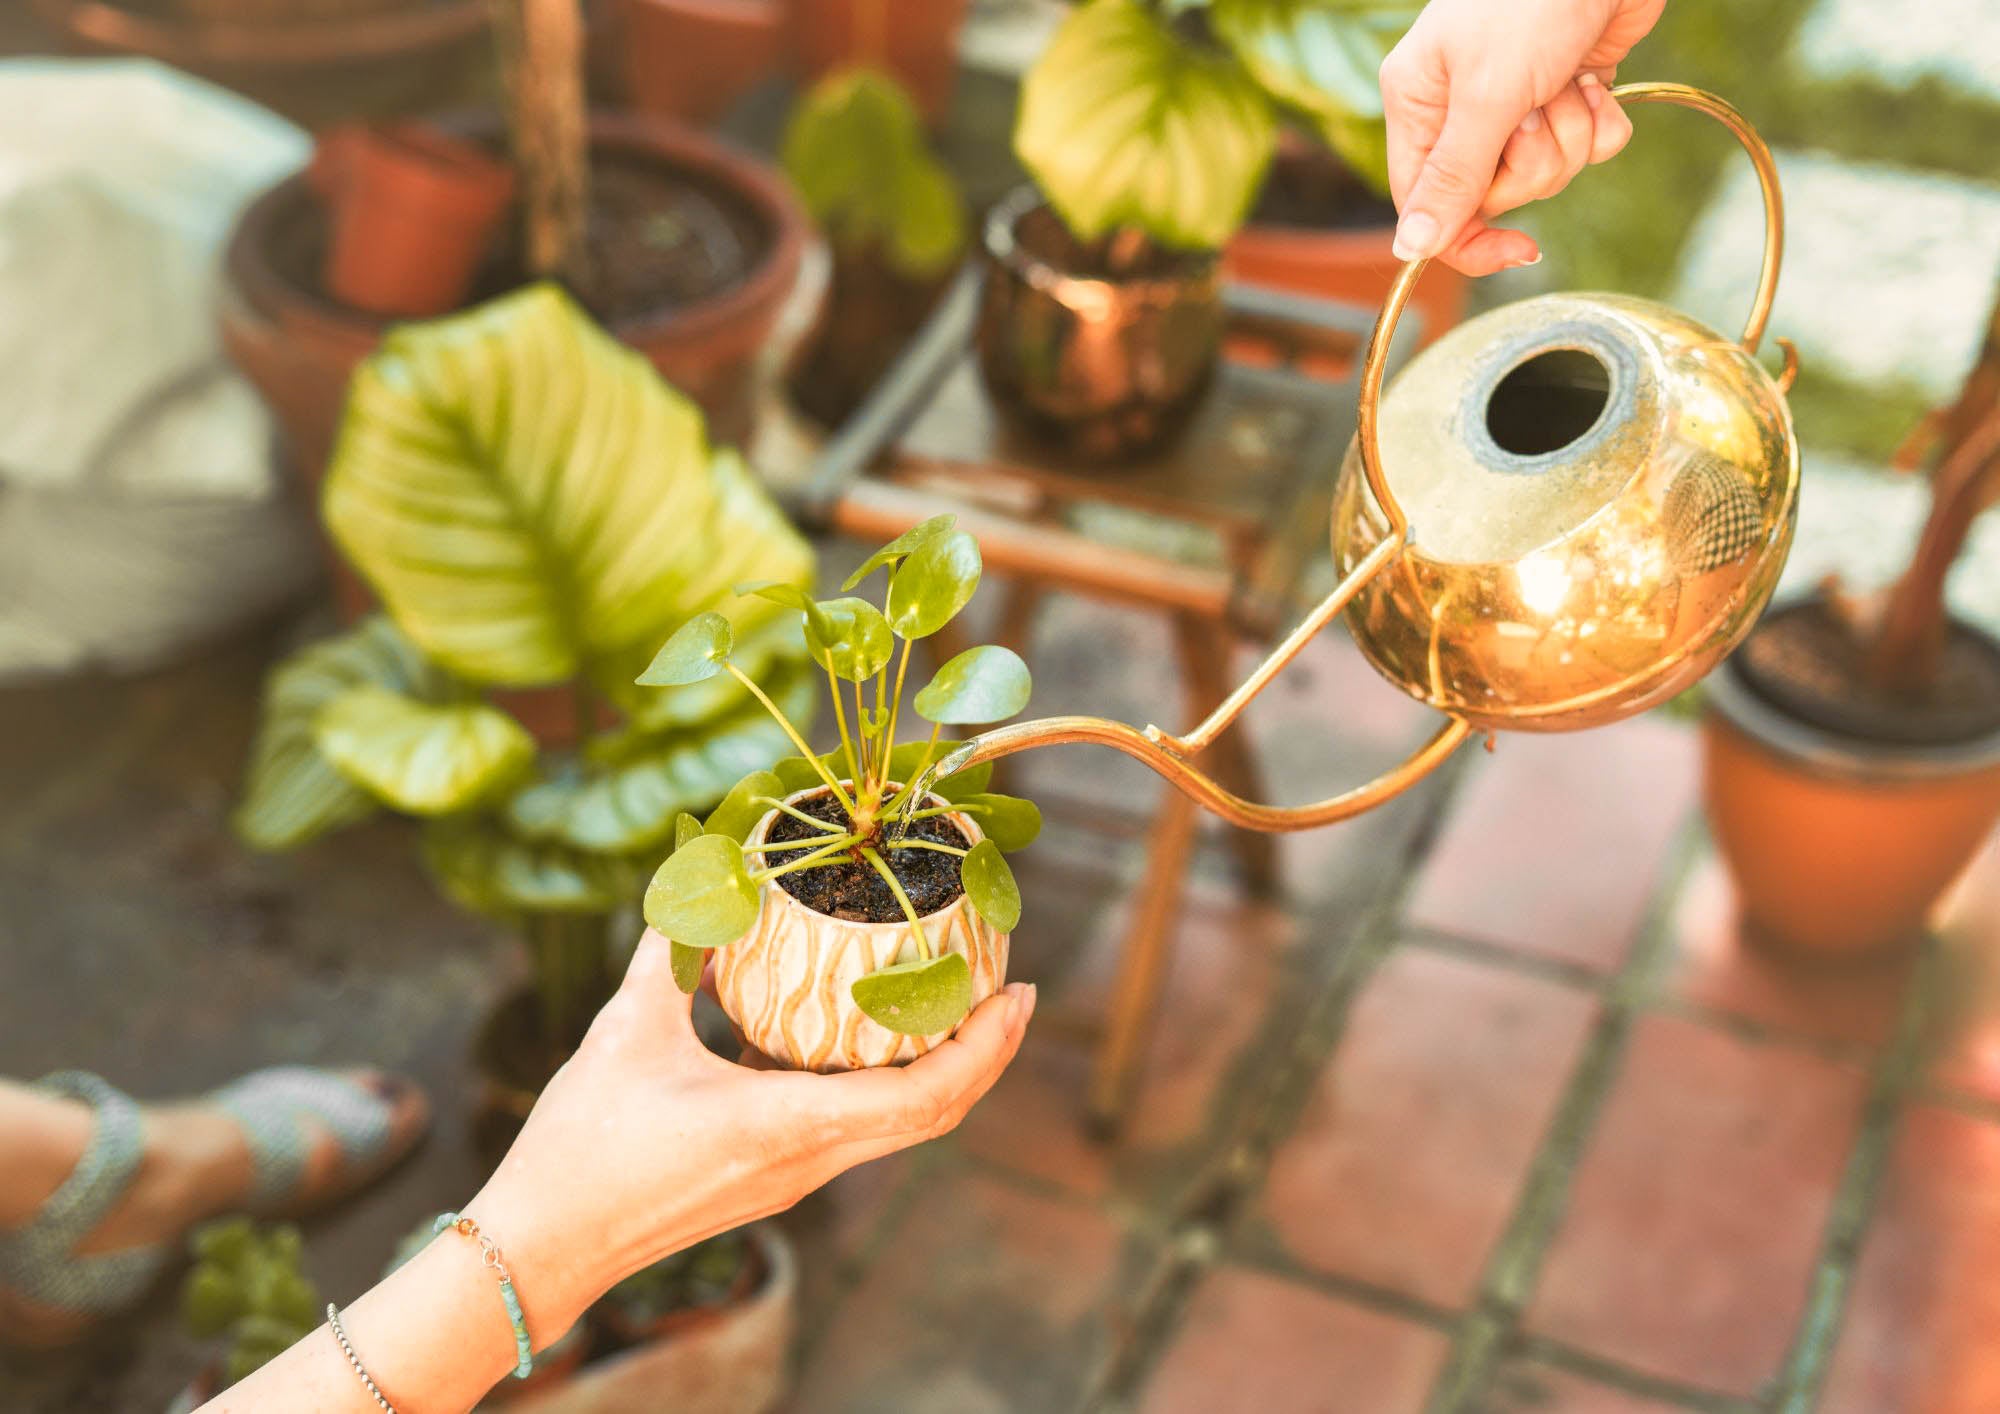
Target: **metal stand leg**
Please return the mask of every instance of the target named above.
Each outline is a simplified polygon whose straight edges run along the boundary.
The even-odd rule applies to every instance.
[[[1088,1118],[1092,1132],[1104,1138],[1115,1134],[1124,1117],[1168,963],[1183,882],[1192,851],[1198,807],[1178,791],[1169,792],[1147,839],[1147,867],[1137,890],[1133,916],[1122,945],[1106,1030],[1099,1044],[1088,1103]]]
[[[1183,615],[1176,618],[1178,645],[1193,703],[1191,715],[1207,713],[1224,700],[1232,686],[1229,659],[1230,637],[1225,629],[1213,622]],[[1248,739],[1240,727],[1222,733],[1205,752],[1212,775],[1232,792],[1250,799],[1265,799],[1263,783]],[[1246,887],[1258,897],[1274,893],[1278,879],[1277,845],[1270,834],[1232,829],[1227,840],[1236,854]]]

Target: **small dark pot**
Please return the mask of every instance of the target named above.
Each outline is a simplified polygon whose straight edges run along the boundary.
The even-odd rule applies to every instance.
[[[478,145],[414,123],[336,128],[320,138],[308,177],[331,209],[331,235],[322,272],[326,287],[335,297],[360,310],[385,316],[424,317],[450,312],[466,298],[477,269],[512,198],[515,186],[513,169]]]
[[[836,429],[856,410],[888,372],[907,344],[921,329],[956,272],[950,269],[929,280],[913,280],[890,268],[875,252],[834,250],[828,292],[808,336],[802,342],[785,380],[793,406],[824,428]]]
[[[1097,461],[1129,459],[1168,442],[1189,420],[1211,381],[1224,328],[1219,257],[1213,253],[1176,255],[1129,279],[1076,272],[1060,263],[1077,245],[1037,194],[1024,188],[994,207],[983,231],[988,267],[977,336],[979,362],[986,386],[995,403],[1035,436],[1077,458]]]

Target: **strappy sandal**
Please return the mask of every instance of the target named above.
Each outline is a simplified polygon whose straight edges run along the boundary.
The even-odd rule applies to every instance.
[[[118,1205],[134,1180],[144,1155],[143,1123],[139,1104],[95,1074],[64,1070],[36,1082],[36,1087],[88,1103],[94,1115],[91,1137],[73,1171],[25,1228],[0,1233],[0,1293],[33,1313],[36,1323],[76,1318],[78,1335],[95,1321],[138,1303],[182,1249],[184,1233],[150,1246],[81,1254],[75,1250]],[[243,1131],[250,1157],[253,1187],[239,1208],[267,1215],[292,1215],[339,1200],[378,1178],[415,1148],[429,1121],[424,1109],[412,1133],[399,1141],[396,1125],[398,1099],[346,1074],[304,1067],[279,1067],[251,1073],[200,1100],[228,1114]],[[304,1185],[319,1133],[329,1135],[340,1153],[335,1178],[308,1195]]]

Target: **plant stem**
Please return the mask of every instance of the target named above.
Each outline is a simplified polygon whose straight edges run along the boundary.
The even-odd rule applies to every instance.
[[[871,759],[868,748],[870,744],[867,728],[867,718],[862,683],[858,681],[853,685],[856,702],[856,730],[860,736],[862,748],[860,765],[861,772],[851,778],[858,781],[872,772]]]
[[[830,690],[843,749],[849,769],[850,780],[861,780],[861,773],[856,758],[854,745],[850,735],[839,687],[839,680],[832,667],[830,656],[826,665]]]
[[[914,641],[905,639],[896,674],[894,694],[890,701],[886,730],[884,734],[880,778],[877,788],[879,792],[886,789],[898,722],[907,669]]]
[[[829,862],[831,856],[847,847],[844,843],[838,843],[778,866],[756,872],[751,875],[752,881],[760,883],[824,863]]]
[[[843,833],[838,827],[810,815],[785,802],[768,797],[753,797],[751,803],[763,803],[771,806],[779,811],[820,831],[835,834]]]
[[[980,814],[991,813],[990,807],[979,805],[957,804],[948,804],[943,806],[929,807],[912,812],[903,818],[903,823],[907,824],[952,813]]]
[[[816,772],[852,818],[855,813],[854,803],[803,739],[784,713],[755,682],[732,663],[724,663],[725,669],[747,688],[780,725],[801,755],[811,762]]]
[[[930,960],[934,955],[921,921],[901,884],[888,864],[878,852],[871,847],[864,847],[862,851],[863,856],[885,881],[897,900],[913,930],[923,960]]]
[[[858,843],[861,837],[856,834],[820,834],[803,840],[766,843],[755,846],[745,844],[740,847],[744,853],[767,853],[819,846],[835,843],[850,845]]]
[[[888,847],[894,849],[923,849],[963,857],[970,852],[965,849],[928,841],[899,840],[889,842]]]

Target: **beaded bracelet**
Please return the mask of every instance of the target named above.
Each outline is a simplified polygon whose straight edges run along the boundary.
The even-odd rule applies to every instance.
[[[326,1309],[327,1320],[341,1350],[357,1376],[377,1405],[388,1414],[397,1414],[393,1406],[363,1367],[344,1330],[336,1305],[329,1303]]]
[[[517,1379],[524,1379],[531,1373],[533,1366],[531,1342],[520,1303],[497,1245],[481,1231],[476,1221],[452,1212],[444,1212],[434,1221],[433,1234],[440,1234],[449,1228],[474,1239],[480,1247],[483,1265],[494,1270],[498,1276],[503,1303],[514,1333],[517,1363],[512,1375]]]

